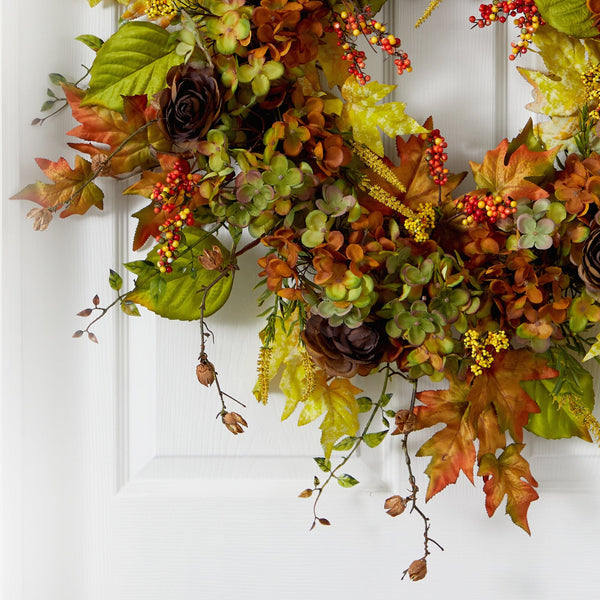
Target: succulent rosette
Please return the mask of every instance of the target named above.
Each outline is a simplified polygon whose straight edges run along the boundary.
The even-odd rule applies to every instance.
[[[412,71],[411,61],[400,42],[373,13],[386,2],[333,4],[321,1],[153,0],[129,4],[125,23],[106,41],[86,36],[96,53],[87,87],[58,78],[78,126],[68,133],[81,141],[69,145],[79,152],[72,168],[65,159],[37,161],[53,183],[31,183],[15,196],[40,204],[29,213],[37,230],[47,229],[56,211],[64,217],[103,206],[103,191],[96,181],[107,176],[133,179],[124,194],[147,197],[147,205],[135,213],[134,251],[153,243],[145,256],[124,266],[136,277],[132,289],[124,291],[123,277],[111,270],[110,284],[124,313],[139,316],[139,305],[165,318],[199,322],[201,330],[196,378],[221,401],[221,421],[234,436],[245,432],[246,419],[226,406],[232,399],[219,379],[219,367],[211,362],[207,318],[227,303],[243,253],[258,248],[259,306],[264,319],[255,396],[265,404],[277,381],[286,400],[283,419],[300,407],[302,424],[320,418],[322,456],[315,460],[329,478],[300,494],[319,498],[329,480],[350,488],[359,481],[337,471],[361,444],[373,447],[385,440],[393,417],[409,467],[408,434],[441,424],[417,452],[429,458],[427,500],[458,479],[459,473],[483,476],[488,515],[508,493],[507,512],[516,524],[528,532],[527,510],[538,494],[523,451],[524,429],[544,438],[577,437],[590,441],[599,436],[590,375],[579,359],[600,356],[600,342],[591,338],[600,319],[600,158],[596,153],[600,90],[600,49],[587,40],[585,55],[597,61],[563,77],[572,93],[560,119],[578,117],[569,157],[540,143],[531,121],[513,141],[504,140],[471,165],[473,189],[457,191],[467,173],[451,173],[447,167],[449,143],[430,117],[422,126],[405,113],[405,105],[387,98],[395,87],[370,80],[367,55],[356,41],[361,37],[393,61],[399,75]],[[479,28],[516,17],[520,36],[510,52],[513,60],[537,41],[543,57],[561,50],[565,32],[581,37],[593,34],[595,2],[495,2],[480,5]],[[536,109],[551,116],[559,75],[526,72],[526,79],[537,84]],[[421,498],[411,470],[409,495],[389,497],[385,510],[397,517]],[[430,542],[428,520],[419,508],[425,524],[425,554],[406,571],[414,582],[426,576]],[[396,376],[411,382],[414,391],[408,404],[392,396],[387,385]],[[372,400],[357,387],[366,376],[380,377],[381,393]],[[81,316],[107,312],[97,296]],[[394,140],[397,156],[385,155],[382,134]],[[445,382],[445,388],[418,390],[427,381]],[[74,334],[98,341],[90,326]],[[519,482],[504,493],[502,477]],[[317,514],[315,500],[313,525],[329,523]],[[361,430],[360,412],[371,412]],[[337,451],[348,453],[332,466]],[[384,429],[368,430],[378,420]]]

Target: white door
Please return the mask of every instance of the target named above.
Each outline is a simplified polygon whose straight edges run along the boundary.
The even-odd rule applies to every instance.
[[[257,406],[250,392],[254,383],[259,324],[253,289],[257,254],[245,256],[246,279],[237,279],[231,302],[210,321],[218,343],[212,356],[231,393],[247,403],[248,432],[234,438],[215,419],[217,399],[198,385],[194,374],[200,335],[195,325],[157,320],[147,312],[137,320],[115,312],[97,325],[98,345],[70,337],[81,324],[76,314],[98,293],[103,306],[112,299],[107,271],[130,259],[131,204],[126,204],[115,185],[105,200],[105,212],[55,221],[45,233],[34,232],[24,216],[30,207],[6,198],[40,176],[32,158],[70,156],[65,133],[73,124],[66,111],[39,127],[29,125],[44,98],[50,71],[79,78],[92,53],[72,38],[88,32],[106,39],[115,28],[118,13],[111,3],[91,9],[85,0],[33,0],[2,4],[2,496],[2,589],[5,600],[126,600],[358,598],[428,598],[543,599],[596,594],[600,577],[599,449],[580,441],[530,442],[527,455],[539,484],[540,500],[530,507],[531,539],[500,511],[490,520],[485,514],[483,493],[462,479],[426,505],[432,535],[446,550],[432,550],[427,578],[419,583],[399,580],[406,566],[422,554],[422,521],[415,515],[392,519],[383,512],[384,498],[408,489],[397,437],[361,455],[347,469],[362,483],[351,490],[329,488],[318,510],[333,523],[310,532],[312,501],[296,497],[318,473],[312,457],[321,455],[316,427],[298,428],[293,421],[279,422],[284,400],[275,394],[268,406]],[[478,9],[475,0],[446,0],[417,32],[412,27],[428,0],[390,0],[386,18],[412,55],[415,72],[398,78],[398,98],[407,102],[407,112],[422,122],[431,113],[449,142],[450,168],[462,170],[469,159],[477,161],[504,136],[514,136],[524,121],[529,89],[506,59],[511,31],[470,30],[467,18]],[[392,406],[401,408],[409,392],[398,385]],[[424,459],[414,460],[421,488],[425,488]],[[413,452],[423,439],[415,435]]]

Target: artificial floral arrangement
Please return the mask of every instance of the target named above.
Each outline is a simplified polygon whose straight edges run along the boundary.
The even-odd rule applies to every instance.
[[[133,215],[138,221],[132,247],[152,246],[145,258],[123,265],[137,277],[132,289],[123,292],[123,278],[111,269],[110,282],[118,297],[104,308],[97,295],[80,316],[95,318],[73,336],[98,341],[91,328],[113,305],[137,317],[140,305],[165,318],[198,321],[201,329],[197,377],[201,385],[214,386],[223,424],[235,435],[249,425],[241,414],[228,410],[233,399],[209,358],[207,318],[226,304],[242,254],[259,245],[264,251],[260,264],[262,332],[255,397],[265,404],[274,378],[286,398],[283,419],[300,409],[300,425],[321,418],[323,456],[315,459],[322,474],[299,496],[313,499],[313,527],[330,523],[316,512],[319,499],[330,481],[350,488],[359,482],[342,470],[359,447],[376,447],[389,435],[401,435],[408,472],[409,494],[388,497],[384,508],[393,518],[408,509],[424,520],[424,554],[404,571],[413,581],[424,578],[433,544],[412,467],[406,439],[412,432],[441,425],[416,453],[428,457],[426,501],[457,479],[461,471],[470,479],[483,477],[486,512],[492,516],[506,495],[506,513],[528,533],[527,511],[538,486],[522,453],[525,431],[546,438],[600,439],[600,425],[593,415],[592,377],[581,362],[600,356],[600,343],[591,330],[600,320],[600,156],[597,152],[600,84],[600,3],[595,0],[494,0],[469,19],[476,28],[513,20],[518,29],[508,59],[533,49],[541,55],[549,72],[519,69],[534,91],[530,109],[548,118],[537,126],[529,122],[516,139],[502,142],[470,165],[475,188],[459,195],[455,191],[466,175],[447,171],[447,143],[430,118],[422,126],[405,113],[403,103],[384,101],[395,87],[372,81],[368,73],[369,46],[395,65],[399,76],[413,69],[399,39],[375,16],[386,0],[188,0],[119,0],[125,7],[120,28],[106,42],[90,34],[77,38],[96,53],[88,73],[75,83],[56,73],[50,79],[63,93],[50,90],[42,110],[54,114],[68,106],[79,125],[67,133],[75,139],[76,161],[36,159],[50,183],[31,183],[13,197],[38,203],[29,213],[37,230],[45,230],[55,214],[65,217],[103,206],[102,178],[135,178],[124,194],[147,197],[148,205]],[[413,392],[407,407],[389,409],[388,384],[395,376],[410,381]],[[379,373],[384,384],[374,399],[361,395],[360,378]],[[395,140],[396,156],[386,156],[380,132]],[[428,380],[446,383],[442,389],[421,389]],[[440,0],[432,1],[417,25],[431,14]]]

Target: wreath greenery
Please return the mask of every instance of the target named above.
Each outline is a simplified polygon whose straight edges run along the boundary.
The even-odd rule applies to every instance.
[[[516,139],[503,141],[471,167],[475,189],[459,195],[456,190],[467,174],[447,170],[447,143],[430,118],[422,126],[405,113],[404,103],[385,101],[395,87],[370,80],[367,63],[369,46],[394,63],[399,75],[412,70],[410,58],[395,35],[375,16],[386,1],[306,0],[119,0],[125,7],[120,28],[106,41],[87,34],[78,38],[96,53],[89,72],[75,83],[56,73],[49,77],[62,94],[49,89],[38,124],[68,106],[79,125],[70,130],[76,161],[36,159],[51,183],[35,182],[13,196],[38,203],[28,214],[37,230],[45,230],[55,214],[65,217],[103,207],[102,178],[135,178],[124,194],[148,197],[148,205],[136,213],[135,251],[152,242],[146,258],[123,265],[137,277],[132,289],[123,292],[123,278],[111,269],[109,281],[117,299],[103,308],[97,295],[80,316],[94,318],[73,336],[98,341],[91,328],[113,305],[136,317],[141,306],[165,318],[200,322],[201,334],[197,372],[199,384],[216,387],[222,423],[235,435],[247,427],[210,360],[206,319],[227,302],[242,253],[262,246],[260,281],[264,324],[254,396],[265,404],[275,377],[286,399],[283,419],[300,409],[300,424],[323,417],[320,427],[323,456],[315,459],[321,473],[299,496],[313,499],[313,525],[330,525],[317,511],[319,498],[330,481],[350,488],[359,482],[342,469],[360,446],[376,447],[389,435],[400,435],[408,468],[409,494],[389,497],[384,508],[394,518],[409,508],[424,520],[424,554],[405,570],[412,580],[423,579],[434,542],[421,503],[406,440],[411,432],[438,426],[416,455],[430,457],[426,501],[465,474],[484,478],[485,507],[490,517],[507,496],[506,511],[514,522],[528,532],[527,512],[538,486],[522,453],[525,432],[546,438],[600,439],[600,425],[593,415],[592,377],[582,363],[600,356],[600,339],[592,334],[600,316],[600,157],[597,153],[600,85],[599,3],[592,0],[519,0],[482,4],[470,23],[481,28],[512,19],[518,30],[508,56],[511,61],[534,47],[546,64],[547,72],[518,69],[535,91],[530,109],[546,117],[539,124],[528,123]],[[408,406],[392,411],[387,385],[394,376],[404,378],[414,386]],[[373,399],[361,394],[359,377],[381,373],[383,390]],[[386,156],[380,132],[394,139],[397,156]],[[417,389],[427,380],[446,383],[442,389]],[[431,15],[440,0],[433,0],[416,26]]]

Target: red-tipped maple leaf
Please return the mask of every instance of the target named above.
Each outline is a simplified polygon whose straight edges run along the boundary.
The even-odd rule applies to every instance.
[[[448,485],[456,482],[461,470],[473,484],[473,472],[476,456],[474,441],[476,433],[469,417],[469,404],[467,397],[470,389],[468,385],[450,376],[450,388],[446,390],[429,390],[418,393],[418,399],[424,404],[415,408],[418,429],[428,427],[443,422],[448,426],[433,435],[417,452],[417,456],[432,456],[431,460],[425,471],[430,478],[426,498],[428,500]]]
[[[487,152],[481,165],[470,161],[474,179],[479,191],[491,192],[495,196],[499,196],[503,198],[510,197],[515,200],[522,198],[536,200],[547,197],[548,193],[531,180],[542,179],[548,176],[554,172],[553,164],[559,148],[541,152],[529,150],[525,144],[520,145],[514,152],[507,157],[509,146],[508,139],[503,139],[496,149]]]
[[[516,443],[508,446],[497,459],[493,454],[485,454],[481,459],[478,474],[484,478],[484,491],[486,495],[486,509],[489,516],[493,515],[505,496],[507,497],[506,513],[510,516],[514,523],[530,533],[527,517],[527,512],[530,504],[539,497],[537,493],[533,488],[538,486],[530,471],[529,465],[520,453],[525,445]]]
[[[383,178],[375,173],[369,171],[368,176],[370,181],[397,197],[402,203],[414,210],[421,204],[426,203],[437,205],[440,197],[440,186],[434,183],[430,176],[426,155],[428,150],[426,141],[418,135],[411,135],[406,142],[401,136],[396,136],[396,146],[400,162],[399,166],[394,166],[388,158],[383,159],[396,176],[404,185],[407,191],[401,192]],[[441,186],[441,198],[443,199],[453,191],[461,182],[468,173],[464,172],[457,174],[449,174],[447,183]],[[371,210],[377,210],[385,214],[393,214],[393,210],[373,200],[361,199],[361,204]],[[424,124],[425,128],[431,130],[434,122],[430,116]]]
[[[121,148],[111,159],[109,167],[101,175],[117,175],[131,172],[137,168],[146,169],[156,166],[158,162],[154,150],[169,150],[169,144],[161,134],[156,124],[151,122],[156,118],[156,109],[147,105],[146,95],[138,96],[124,97],[124,114],[97,105],[84,107],[80,106],[86,92],[74,86],[62,85],[74,117],[82,124],[67,132],[68,134],[103,146],[99,147],[93,144],[79,143],[68,143],[72,148],[89,155],[110,154]]]
[[[541,356],[525,349],[508,351],[497,355],[491,367],[473,379],[470,384],[448,375],[449,388],[445,390],[431,390],[419,392],[418,399],[424,404],[415,408],[418,430],[444,422],[446,427],[433,435],[418,451],[417,456],[432,456],[426,472],[430,479],[426,497],[426,501],[450,484],[455,483],[462,470],[472,482],[475,460],[506,446],[505,431],[509,431],[515,441],[522,442],[523,428],[527,423],[530,414],[539,412],[539,407],[520,385],[521,381],[552,378],[557,376],[558,372],[549,367]],[[479,441],[479,452],[475,447],[475,440]]]
[[[91,180],[94,174],[91,163],[79,156],[75,156],[75,168],[70,167],[66,159],[61,158],[56,162],[41,158],[36,158],[36,162],[44,174],[54,183],[50,184],[38,181],[34,184],[30,184],[11,198],[16,199],[25,199],[35,202],[43,207],[59,210],[64,207],[60,215],[63,218],[73,214],[83,214],[92,206],[103,209],[103,192]]]

